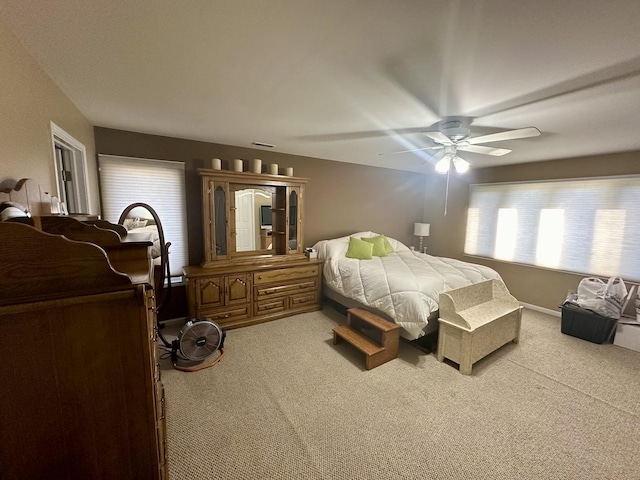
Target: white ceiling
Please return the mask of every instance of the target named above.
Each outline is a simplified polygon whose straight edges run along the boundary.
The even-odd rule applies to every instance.
[[[93,125],[247,147],[254,141],[275,144],[278,152],[409,170],[429,171],[430,152],[386,156],[379,153],[433,145],[420,131],[448,115],[473,116],[472,134],[477,135],[530,126],[539,127],[543,136],[493,144],[514,151],[502,157],[460,153],[475,166],[517,163],[640,149],[640,0],[540,0],[533,2],[517,0],[195,0],[183,2],[164,0],[70,0],[44,1],[0,0],[0,16],[54,81]]]

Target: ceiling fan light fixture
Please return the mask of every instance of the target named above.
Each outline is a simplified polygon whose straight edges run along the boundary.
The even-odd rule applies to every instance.
[[[451,158],[452,158],[456,155],[457,151],[457,146],[455,145],[448,145],[444,147],[444,149],[445,155]]]
[[[435,166],[436,173],[445,174],[449,171],[450,165],[450,156],[446,156],[440,160]]]
[[[449,139],[455,143],[462,141],[470,137],[470,131],[468,128],[460,127],[454,128],[449,128],[442,131]]]
[[[461,158],[457,156],[453,158],[453,163],[457,173],[460,174],[466,173],[469,169],[470,164],[468,162]]]

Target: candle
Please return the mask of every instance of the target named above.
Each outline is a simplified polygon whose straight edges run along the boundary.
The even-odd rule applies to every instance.
[[[215,170],[221,170],[221,159],[217,158],[212,158],[214,159],[211,159],[211,168]]]
[[[243,170],[243,161],[240,159],[234,159],[234,171],[238,172],[242,172]]]
[[[262,170],[262,163],[261,159],[256,159],[252,160],[252,172],[258,174],[260,174]]]
[[[286,176],[293,176],[293,167],[287,167],[285,171]]]
[[[270,164],[269,167],[269,173],[273,175],[278,175],[278,164]]]

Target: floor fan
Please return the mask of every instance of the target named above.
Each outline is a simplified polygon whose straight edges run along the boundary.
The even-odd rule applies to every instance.
[[[224,354],[223,346],[226,334],[216,323],[208,319],[194,319],[186,322],[176,339],[171,342],[171,354],[172,362],[175,368],[182,371],[192,372],[211,367],[220,361]],[[218,350],[220,353],[215,355]]]

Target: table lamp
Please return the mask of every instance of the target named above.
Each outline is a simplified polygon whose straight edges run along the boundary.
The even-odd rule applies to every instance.
[[[430,224],[422,223],[414,223],[414,235],[419,237],[419,252],[424,253],[423,246],[423,237],[429,236],[430,228]]]

